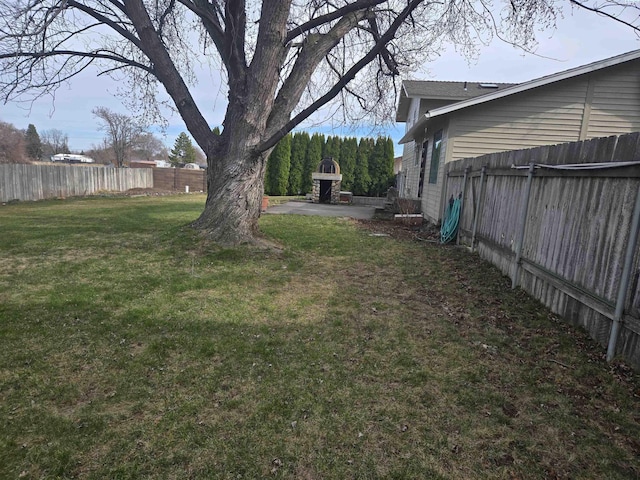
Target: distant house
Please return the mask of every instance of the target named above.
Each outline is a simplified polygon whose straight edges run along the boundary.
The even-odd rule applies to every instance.
[[[60,153],[62,154],[55,154],[50,157],[51,162],[68,163],[72,164],[89,163],[96,163],[93,159],[87,156],[79,154],[66,154]]]
[[[494,152],[528,148],[640,131],[640,49],[628,53],[519,84],[505,84],[454,82],[427,82],[405,81],[399,101],[396,120],[406,123],[406,133],[400,141],[404,146],[401,177],[399,181],[400,196],[421,200],[423,216],[436,224],[441,220],[445,203],[442,194],[444,163]]]
[[[130,161],[130,167],[133,168],[172,168],[173,166],[171,163],[165,160],[140,160],[136,159]]]
[[[143,160],[131,160],[129,164],[130,168],[154,168],[157,166],[155,161]]]
[[[394,158],[394,175],[396,175],[401,172],[402,168],[402,156],[400,156]]]

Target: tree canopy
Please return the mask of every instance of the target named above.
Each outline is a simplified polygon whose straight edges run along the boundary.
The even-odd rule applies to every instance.
[[[286,195],[288,192],[289,179],[291,160],[291,135],[287,135],[278,143],[271,153],[268,159],[265,182],[265,193],[271,195]]]
[[[70,153],[68,135],[60,130],[56,129],[43,130],[40,135],[44,156],[49,157],[59,153]]]
[[[288,135],[281,140],[269,156],[265,181],[265,193],[271,195],[297,195],[311,193],[312,185],[312,173],[317,168],[321,158],[332,157],[340,166],[342,178],[341,189],[351,191],[355,189],[357,195],[383,196],[396,179],[393,170],[394,149],[392,139],[388,137],[362,138],[359,146],[357,138],[330,136],[326,138],[321,134],[314,134],[312,142],[307,132],[296,132],[292,135]],[[339,145],[339,155],[336,155],[336,145]],[[320,157],[319,152],[323,152]]]
[[[189,137],[185,132],[181,132],[176,139],[173,148],[168,157],[170,162],[175,165],[182,163],[194,163],[196,160],[196,151]]]
[[[128,84],[128,102],[145,109],[148,115],[156,115],[158,94],[161,86],[184,121],[191,136],[208,157],[208,196],[204,212],[193,225],[205,231],[211,239],[230,244],[251,241],[256,237],[267,157],[275,145],[291,130],[332,101],[340,104],[345,119],[358,119],[367,114],[376,118],[389,117],[394,108],[396,79],[411,72],[440,51],[446,41],[472,55],[475,46],[496,36],[528,50],[534,46],[536,29],[553,26],[561,4],[558,0],[446,0],[435,2],[424,0],[321,0],[305,2],[281,1],[211,0],[0,0],[0,98],[7,100],[33,93],[39,95],[50,93],[79,72],[91,67]],[[225,75],[228,102],[221,134],[215,136],[202,113],[209,104],[197,104],[191,90],[196,81],[194,66],[202,63],[220,66]],[[635,2],[607,2],[567,0],[566,4],[583,5],[602,12],[612,4],[626,4],[637,9]]]
[[[134,142],[132,153],[132,155],[145,160],[163,159],[168,157],[168,151],[161,139],[149,132],[142,132]]]
[[[12,124],[0,121],[0,164],[23,163],[29,163],[25,146],[25,137],[23,133],[14,126]]]
[[[102,122],[100,127],[106,134],[106,140],[111,147],[115,156],[117,166],[122,168],[127,154],[136,143],[138,139],[144,132],[144,128],[140,123],[130,116],[112,111],[105,107],[97,107],[92,111],[95,117]]]
[[[353,193],[356,195],[367,195],[371,186],[371,177],[369,171],[369,166],[368,159],[373,150],[375,144],[374,140],[367,138],[361,138],[359,144],[356,158],[353,189]]]
[[[43,154],[42,147],[42,143],[39,135],[36,128],[34,124],[29,124],[27,129],[25,133],[26,152],[29,158],[33,160],[40,160]]]
[[[303,172],[306,159],[308,146],[310,141],[310,137],[308,133],[304,132],[297,132],[293,134],[291,145],[291,153],[289,179],[289,194],[294,195],[298,195],[305,192],[302,191],[303,177]]]

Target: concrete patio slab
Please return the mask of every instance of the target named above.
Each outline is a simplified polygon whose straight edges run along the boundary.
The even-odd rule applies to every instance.
[[[341,204],[337,205],[327,204],[317,204],[309,202],[297,202],[293,201],[282,204],[269,207],[265,213],[268,214],[285,214],[308,215],[338,217],[348,217],[358,219],[369,219],[373,218],[376,208],[372,206],[354,205],[347,205]]]

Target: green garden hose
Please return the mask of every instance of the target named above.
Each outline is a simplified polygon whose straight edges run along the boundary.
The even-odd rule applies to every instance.
[[[449,203],[445,215],[445,217],[442,223],[440,232],[442,236],[440,240],[442,244],[448,243],[456,237],[459,220],[461,205],[461,199],[460,197],[453,199],[453,196],[449,201]]]

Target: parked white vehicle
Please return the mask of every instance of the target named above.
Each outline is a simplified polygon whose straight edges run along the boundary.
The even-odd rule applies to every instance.
[[[96,163],[93,159],[89,157],[84,155],[74,154],[56,154],[50,157],[52,162],[73,163]]]
[[[200,170],[200,166],[196,163],[186,163],[184,167],[185,169],[189,169]]]

